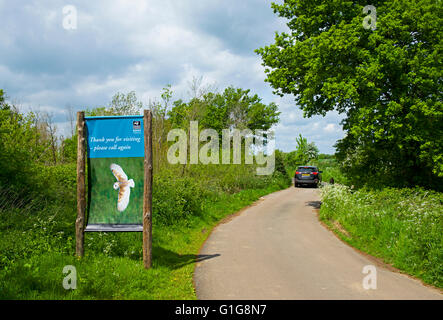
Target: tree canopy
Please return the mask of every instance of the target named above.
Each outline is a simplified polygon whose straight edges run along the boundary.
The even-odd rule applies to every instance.
[[[272,102],[267,105],[262,102],[258,95],[251,95],[250,90],[232,87],[228,87],[222,93],[214,92],[209,92],[200,97],[194,97],[187,103],[180,100],[176,101],[169,115],[174,127],[184,127],[185,123],[194,120],[198,120],[201,127],[214,129],[221,134],[222,129],[227,129],[233,127],[239,129],[261,130],[266,131],[279,121],[279,114],[277,105]]]
[[[442,39],[443,8],[440,1],[426,0],[382,1],[370,1],[376,9],[375,29],[365,28],[364,21],[369,12],[362,11],[368,1],[354,1],[336,0],[330,1],[290,0],[280,4],[273,3],[272,7],[278,16],[288,19],[289,33],[276,33],[275,43],[256,50],[262,58],[268,81],[278,95],[293,94],[297,103],[306,116],[324,115],[329,111],[336,110],[346,116],[342,123],[346,136],[337,143],[337,157],[343,164],[346,171],[359,182],[371,177],[390,184],[430,186],[443,177],[443,166]]]
[[[286,161],[289,167],[292,169],[300,165],[310,165],[313,160],[317,160],[319,156],[319,151],[317,147],[314,142],[308,142],[306,138],[305,138],[300,134],[296,139],[297,146],[295,150],[290,152],[286,154]]]
[[[112,97],[112,100],[108,107],[98,107],[86,110],[85,114],[88,116],[101,116],[124,115],[139,115],[143,107],[143,103],[138,100],[135,91],[131,91],[126,94],[118,92]]]

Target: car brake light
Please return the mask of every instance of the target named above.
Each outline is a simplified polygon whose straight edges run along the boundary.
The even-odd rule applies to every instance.
[[[300,174],[300,172],[296,171],[296,174]]]
[[[311,172],[315,175],[317,175],[319,173],[317,172]]]

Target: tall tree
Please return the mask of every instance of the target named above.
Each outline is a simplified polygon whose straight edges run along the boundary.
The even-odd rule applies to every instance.
[[[131,91],[126,94],[118,92],[113,96],[111,102],[108,107],[99,107],[91,109],[87,109],[85,113],[89,116],[101,116],[124,115],[139,115],[141,110],[143,107],[143,103],[138,100],[135,91]]]
[[[163,162],[165,156],[167,152],[166,148],[167,146],[166,139],[167,141],[167,133],[170,128],[170,123],[166,118],[168,110],[170,109],[173,92],[171,89],[171,85],[167,85],[167,86],[163,88],[161,95],[161,102],[155,101],[149,101],[149,109],[152,110],[153,120],[153,137],[154,145],[153,143],[154,167],[155,171],[159,170]]]
[[[36,121],[37,117],[34,113],[30,112],[26,115],[20,113],[16,106],[6,101],[6,95],[3,90],[0,90],[0,189],[6,189],[14,193],[23,195],[33,190],[33,177],[32,172],[35,163],[44,162],[50,150],[50,144],[49,140],[42,136],[47,128],[41,126],[41,122]]]
[[[305,138],[300,134],[296,139],[296,143],[297,145],[295,150],[286,154],[286,162],[288,166],[292,169],[300,165],[308,165],[313,160],[318,159],[319,151],[317,147],[314,142],[308,142],[306,138]]]
[[[275,13],[288,20],[289,33],[276,33],[275,43],[255,51],[263,58],[267,80],[279,95],[293,94],[297,103],[307,116],[320,114],[325,115],[328,111],[335,110],[346,115],[341,125],[348,135],[337,143],[338,159],[344,163],[346,170],[358,180],[363,181],[368,177],[376,177],[381,181],[403,185],[421,184],[430,187],[438,176],[443,178],[443,154],[442,55],[443,43],[442,39],[443,7],[438,0],[370,1],[375,8],[374,12],[363,11],[368,1],[354,1],[336,0],[330,1],[288,0],[281,4],[272,4]],[[376,15],[376,19],[368,20],[367,14]],[[374,28],[366,28],[369,20]]]
[[[274,124],[278,123],[280,113],[276,104],[272,102],[266,105],[262,101],[257,94],[252,95],[249,90],[239,88],[229,87],[220,93],[209,92],[203,95],[200,99],[194,98],[187,104],[179,103],[173,108],[170,114],[171,119],[186,119],[185,121],[191,118],[185,114],[193,113],[194,117],[190,120],[199,120],[202,127],[216,129],[221,135],[221,130],[231,128],[256,130],[259,129],[265,131],[270,129]]]

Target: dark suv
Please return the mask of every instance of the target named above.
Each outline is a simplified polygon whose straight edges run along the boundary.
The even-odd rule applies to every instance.
[[[294,186],[297,187],[304,184],[307,185],[313,185],[317,188],[321,180],[321,175],[322,171],[319,171],[317,167],[313,166],[299,166],[296,171],[295,173],[294,180]]]

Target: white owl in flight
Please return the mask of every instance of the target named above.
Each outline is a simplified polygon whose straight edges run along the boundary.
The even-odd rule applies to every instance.
[[[118,181],[114,183],[113,187],[115,190],[119,190],[118,197],[117,209],[121,212],[125,210],[129,204],[130,194],[130,188],[135,186],[133,179],[128,180],[127,176],[123,170],[119,165],[113,163],[110,166],[111,171],[117,180]]]

